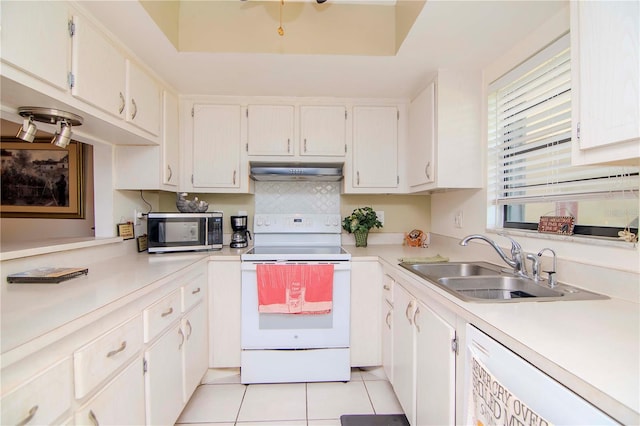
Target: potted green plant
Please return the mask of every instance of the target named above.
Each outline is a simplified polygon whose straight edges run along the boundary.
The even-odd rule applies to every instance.
[[[375,227],[380,229],[383,225],[378,219],[376,212],[370,207],[355,208],[352,213],[343,219],[342,224],[342,228],[348,232],[353,233],[355,237],[356,247],[366,247],[369,230]]]

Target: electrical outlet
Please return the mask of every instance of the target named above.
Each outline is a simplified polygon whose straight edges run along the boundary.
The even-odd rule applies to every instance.
[[[384,227],[384,211],[376,211],[376,214],[378,219],[382,224]]]
[[[141,211],[139,211],[136,209],[134,209],[134,215],[133,213],[134,222],[135,226],[140,226],[141,224],[141,220],[143,216]]]
[[[454,224],[456,228],[462,228],[463,226],[463,212],[462,210],[458,210],[455,215],[454,218]]]

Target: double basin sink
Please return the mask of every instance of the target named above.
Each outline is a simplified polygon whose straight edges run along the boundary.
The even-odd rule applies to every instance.
[[[402,262],[400,266],[429,281],[465,302],[513,302],[536,301],[559,301],[607,299],[609,297],[560,283],[552,288],[547,286],[547,281],[536,281],[515,275],[501,267],[485,262],[411,263]]]

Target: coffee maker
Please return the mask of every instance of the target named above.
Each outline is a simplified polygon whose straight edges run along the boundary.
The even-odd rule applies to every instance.
[[[231,216],[230,218],[231,222],[231,226],[234,231],[231,239],[230,246],[232,248],[243,248],[248,246],[248,239],[251,239],[251,234],[247,227],[248,216]]]

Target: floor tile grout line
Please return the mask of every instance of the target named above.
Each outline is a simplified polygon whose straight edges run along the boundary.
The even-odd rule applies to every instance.
[[[363,380],[363,382],[367,396],[371,405],[373,412],[374,415],[377,414],[376,410],[374,405],[366,383],[367,382]]]
[[[238,410],[234,421],[234,425],[237,425],[239,420],[239,415],[243,405],[246,394],[248,389],[248,385],[243,385],[245,386],[244,390]]]

